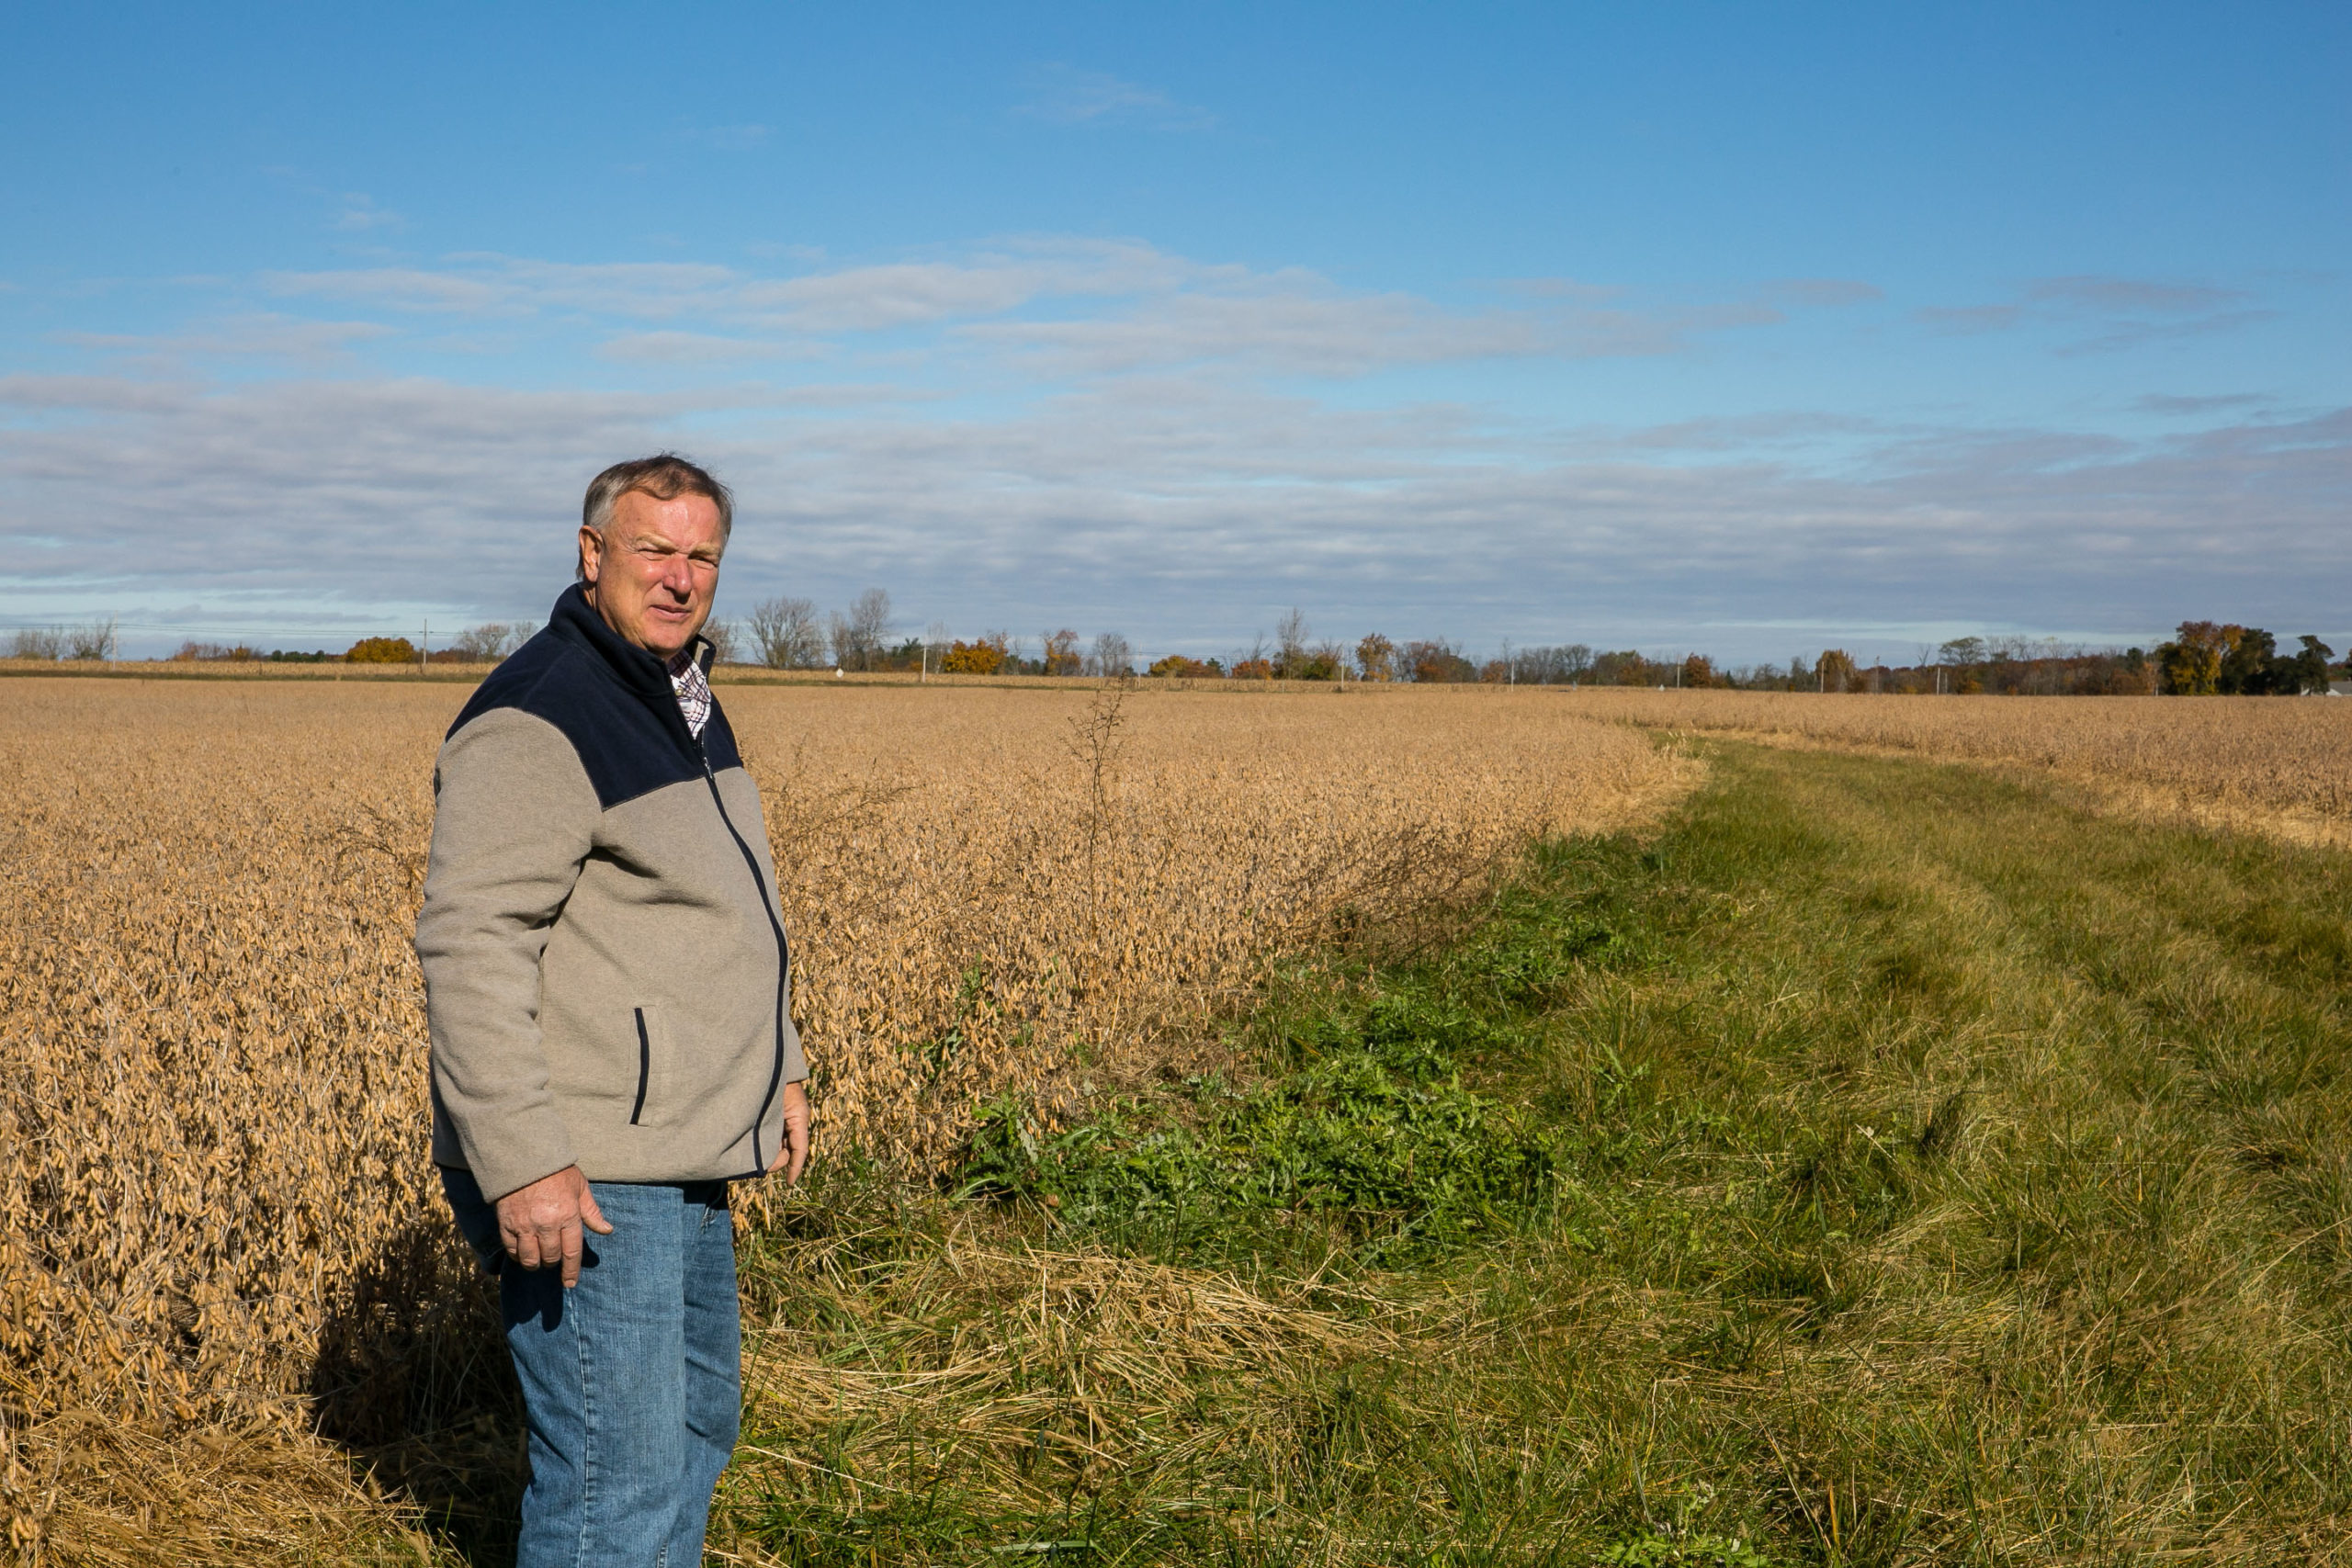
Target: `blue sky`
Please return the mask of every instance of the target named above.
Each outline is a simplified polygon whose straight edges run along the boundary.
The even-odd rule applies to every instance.
[[[293,643],[540,615],[564,580],[579,491],[604,462],[667,446],[709,459],[741,491],[720,613],[785,592],[831,604],[883,585],[908,627],[1121,630],[1147,650],[1227,651],[1296,604],[1322,634],[1557,641],[1779,660],[1832,644],[1894,657],[1962,632],[2135,642],[2192,615],[2352,639],[2344,550],[2352,479],[2352,10],[2340,6],[1993,6],[231,7],[23,12],[12,21],[0,261],[0,625],[119,616],[141,651],[190,636]]]

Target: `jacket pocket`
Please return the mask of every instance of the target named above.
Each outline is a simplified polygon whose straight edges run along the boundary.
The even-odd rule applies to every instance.
[[[630,1041],[636,1051],[636,1082],[628,1121],[630,1126],[652,1127],[662,1125],[675,1110],[669,1093],[674,1063],[661,1008],[647,1003],[631,1009]]]

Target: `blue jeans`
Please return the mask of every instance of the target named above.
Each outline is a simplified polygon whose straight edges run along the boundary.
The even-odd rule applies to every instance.
[[[738,1437],[741,1404],[739,1304],[727,1182],[654,1184],[591,1183],[595,1201],[615,1232],[588,1237],[579,1284],[567,1292],[557,1269],[506,1267],[493,1209],[469,1171],[443,1168],[444,1187],[462,1233],[500,1282],[504,1331],[525,1395],[531,1476],[523,1502],[517,1568],[700,1568],[710,1496]]]

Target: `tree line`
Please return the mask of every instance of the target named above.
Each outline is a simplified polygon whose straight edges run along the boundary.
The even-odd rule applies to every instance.
[[[48,661],[69,660],[106,660],[114,658],[119,649],[118,622],[109,617],[77,625],[18,629],[12,635],[9,656],[14,659]]]
[[[2175,637],[2153,649],[2088,649],[2056,643],[1968,637],[1949,641],[1914,666],[1858,668],[1836,649],[1825,653],[1814,677],[1818,689],[1915,693],[2075,695],[2288,695],[2325,694],[2334,680],[2352,673],[2317,635],[2302,635],[2295,652],[2281,654],[2272,633],[2258,628],[2206,621],[2181,622]]]
[[[1863,665],[1840,648],[1781,664],[1720,665],[1702,653],[1661,659],[1633,649],[1598,650],[1583,643],[1511,646],[1483,660],[1446,637],[1397,640],[1375,632],[1351,642],[1315,636],[1300,609],[1286,612],[1272,632],[1220,658],[1169,654],[1139,668],[1132,643],[1114,631],[1086,637],[1067,626],[1025,637],[1000,629],[956,638],[936,624],[916,636],[900,628],[888,592],[872,587],[843,609],[824,613],[808,598],[771,597],[739,620],[713,619],[705,629],[721,661],[784,670],[1057,677],[1157,677],[1183,679],[1692,688],[1894,694],[2096,695],[2318,694],[2352,671],[2318,636],[2301,635],[2294,650],[2281,653],[2271,632],[2233,623],[2186,621],[2156,649],[2085,649],[2047,640],[1962,637],[1920,651],[1914,662]],[[340,653],[187,641],[173,660],[494,664],[536,633],[536,622],[492,622],[469,626],[430,650],[403,637],[366,637]],[[17,630],[9,651],[17,660],[108,660],[118,653],[117,622],[108,618],[79,626]]]
[[[1227,657],[1164,656],[1137,670],[1126,637],[1106,631],[1089,640],[1067,626],[1027,639],[999,629],[970,638],[950,638],[936,626],[922,637],[895,637],[888,593],[869,588],[849,609],[821,617],[808,599],[772,599],[756,607],[727,644],[747,660],[774,668],[1004,675],[1163,677],[1214,680],[1630,686],[1970,694],[2256,694],[2326,691],[2333,675],[2351,674],[2316,636],[2302,636],[2298,652],[2280,656],[2270,633],[2231,624],[2184,622],[2176,638],[2154,649],[2083,649],[2048,640],[1963,637],[1921,651],[1915,663],[1862,665],[1840,648],[1785,664],[1720,665],[1703,653],[1662,660],[1634,649],[1600,650],[1582,643],[1503,647],[1499,654],[1481,660],[1449,638],[1396,639],[1376,632],[1350,642],[1314,636],[1303,612],[1294,607],[1265,635]]]
[[[247,643],[226,644],[188,640],[166,659],[168,662],[206,661],[300,663],[342,662],[358,664],[494,664],[522,646],[538,629],[537,622],[481,623],[458,632],[441,648],[429,648],[403,637],[373,636],[360,638],[343,652],[275,649],[266,651]]]

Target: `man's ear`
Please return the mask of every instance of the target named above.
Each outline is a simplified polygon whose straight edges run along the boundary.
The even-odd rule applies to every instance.
[[[579,531],[578,541],[581,580],[592,585],[597,581],[601,563],[602,536],[594,529],[583,525]]]

